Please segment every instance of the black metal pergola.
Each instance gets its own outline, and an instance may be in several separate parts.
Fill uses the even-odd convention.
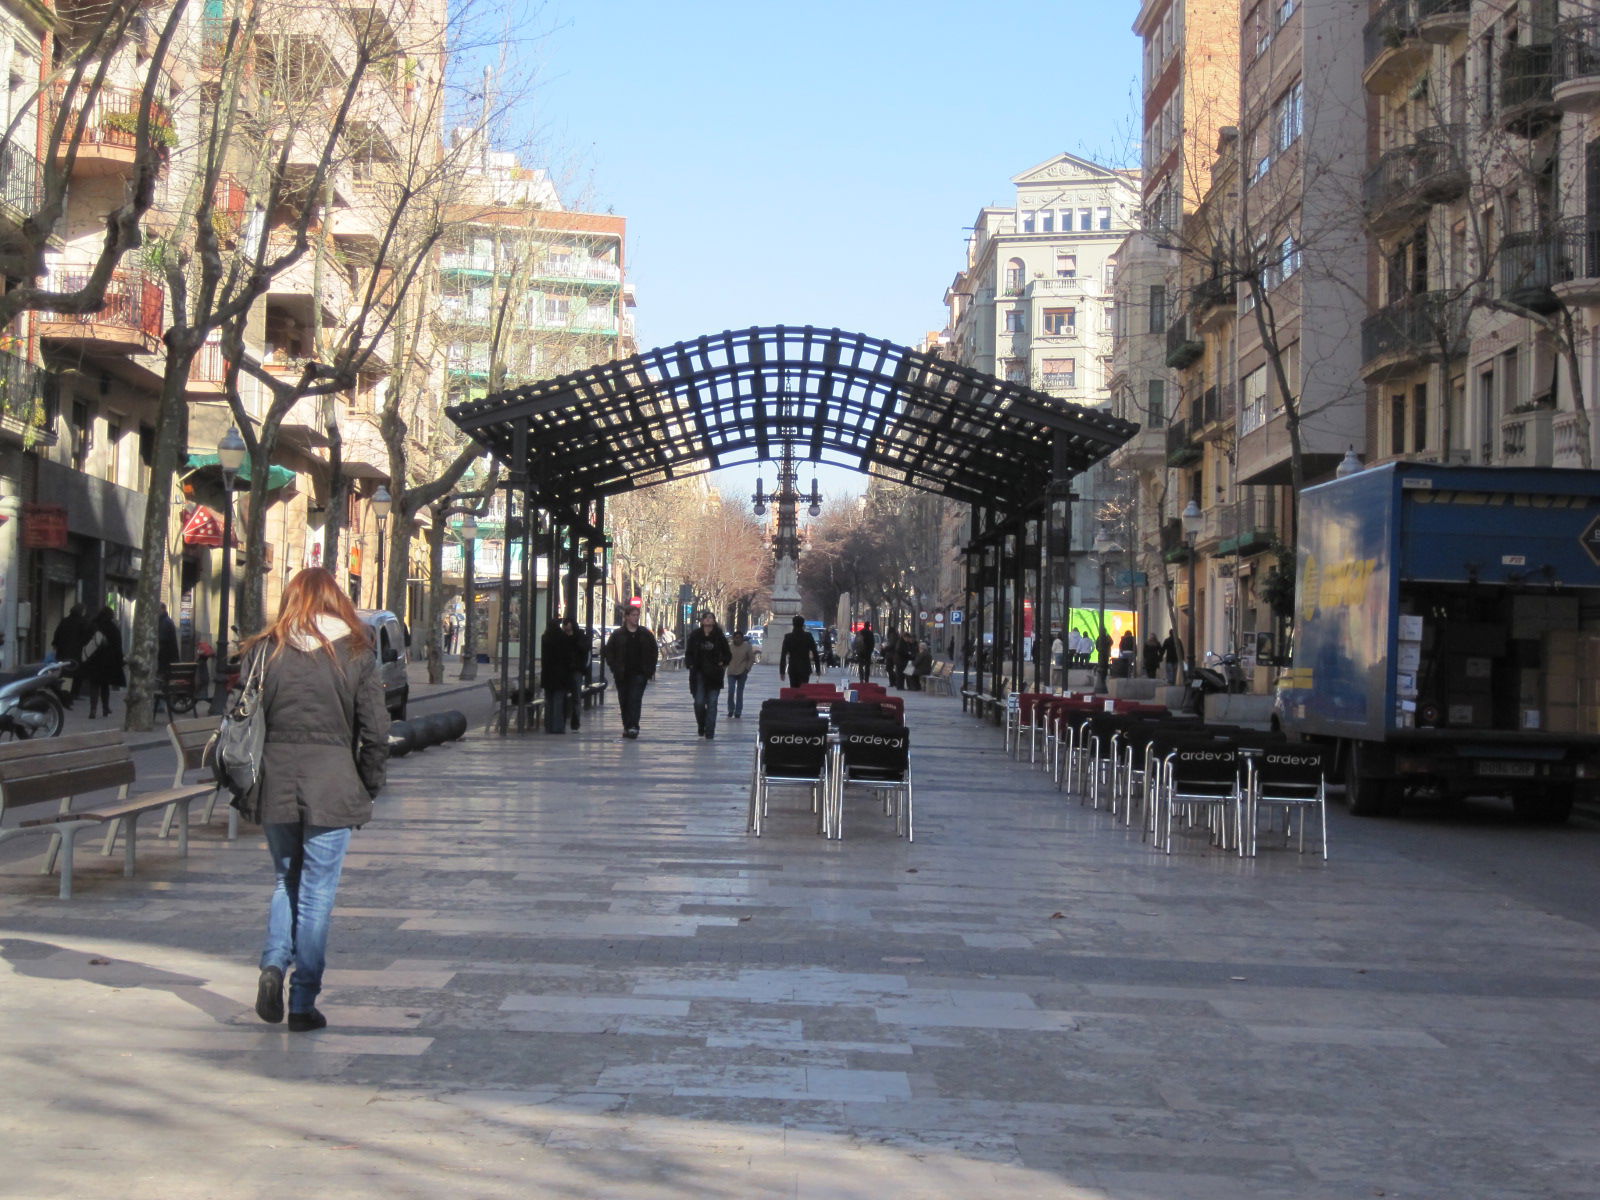
[[[723,331],[448,407],[448,417],[506,467],[508,492],[521,498],[524,584],[528,585],[534,529],[550,533],[552,554],[563,545],[562,528],[576,534],[564,544],[604,545],[604,499],[656,483],[773,458],[791,441],[799,458],[845,467],[967,503],[974,513],[968,556],[968,594],[980,597],[979,613],[993,613],[995,651],[1010,649],[1021,680],[1021,597],[1031,555],[1036,594],[1049,603],[1051,560],[1056,556],[1072,479],[1121,445],[1138,429],[1134,424],[919,351],[860,334],[809,326],[775,326]],[[524,631],[517,682],[526,687],[528,631]],[[502,663],[503,685],[512,686],[507,665]]]

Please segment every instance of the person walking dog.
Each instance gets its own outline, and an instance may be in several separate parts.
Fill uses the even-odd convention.
[[[656,637],[639,623],[640,609],[631,605],[625,609],[623,624],[613,632],[606,645],[604,654],[615,683],[625,738],[636,739],[639,735],[643,694],[648,683],[654,678],[658,666],[659,649]]]
[[[390,725],[372,644],[352,604],[325,568],[306,568],[288,582],[277,619],[241,646],[241,678],[248,679],[257,659],[262,661],[261,709],[267,727],[259,784],[244,816],[262,825],[276,879],[270,903],[255,1006],[258,1017],[272,1024],[284,1021],[284,976],[290,971],[287,1012],[289,1032],[321,1030],[328,1022],[316,1006],[324,971],[330,918],[351,833],[372,819],[373,799],[384,783]]]

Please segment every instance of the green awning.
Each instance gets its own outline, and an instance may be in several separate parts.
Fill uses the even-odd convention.
[[[271,464],[268,469],[267,491],[278,490],[291,484],[296,478],[296,473],[287,468]],[[217,467],[220,462],[216,454],[191,454],[188,458],[188,469],[193,470],[209,467]],[[237,475],[238,479],[246,483],[251,482],[251,463],[247,457]]]

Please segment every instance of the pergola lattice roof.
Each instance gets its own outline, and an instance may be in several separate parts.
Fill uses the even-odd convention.
[[[787,436],[798,457],[849,468],[967,502],[1005,510],[1023,509],[1041,496],[1052,479],[1053,447],[1060,433],[1068,474],[1087,469],[1128,440],[1137,425],[888,341],[833,329],[779,326],[722,332],[658,349],[447,408],[450,419],[512,469],[526,469],[529,492],[540,506],[555,509],[706,471],[776,458]],[[525,427],[526,461],[515,463],[518,426]]]

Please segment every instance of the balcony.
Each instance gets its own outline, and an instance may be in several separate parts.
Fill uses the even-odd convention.
[[[1417,0],[1416,8],[1417,30],[1422,40],[1434,45],[1446,45],[1469,28],[1471,0]]]
[[[161,346],[164,323],[164,288],[141,271],[115,271],[107,285],[103,307],[96,313],[41,312],[39,328],[40,336],[60,346],[72,346],[87,354],[117,356],[154,354]],[[51,271],[47,284],[53,291],[70,292],[81,290],[88,282],[89,270],[66,268]]]
[[[562,256],[548,256],[536,264],[533,273],[535,279],[542,282],[556,282],[595,286],[620,286],[622,279],[621,267],[614,262],[577,255]]]
[[[82,129],[77,141],[72,170],[74,176],[82,178],[121,175],[130,172],[135,162],[138,124],[144,96],[140,90],[105,85],[88,101],[87,112],[82,114]],[[55,148],[54,157],[64,164],[77,130],[85,96],[79,93],[69,95],[66,83],[59,83],[54,89],[54,106],[57,110],[65,103],[72,108],[64,126],[62,139]],[[160,105],[152,103],[148,125],[150,140],[164,157],[177,141],[170,114]]]
[[[1170,563],[1187,563],[1193,555],[1193,551],[1185,536],[1181,519],[1174,518],[1164,521],[1160,529],[1160,545],[1163,561]]]
[[[1386,94],[1428,61],[1430,50],[1422,40],[1418,29],[1416,0],[1387,0],[1363,29],[1364,55],[1363,85],[1370,94]]]
[[[1503,237],[1500,248],[1500,299],[1544,315],[1557,311],[1564,304],[1592,304],[1600,302],[1600,220],[1588,216],[1565,220],[1551,230],[1510,233]]]
[[[1277,522],[1278,510],[1271,493],[1253,495],[1221,506],[1219,512],[1219,538],[1216,551],[1218,555],[1249,556],[1267,551],[1277,540]]]
[[[200,348],[191,361],[186,392],[190,397],[211,398],[223,395],[226,376],[226,363],[219,342],[215,340],[208,340]]]
[[[1600,111],[1600,18],[1591,17],[1563,24],[1558,31],[1555,44],[1557,81],[1552,91],[1553,104],[1564,112],[1588,114]]]
[[[1548,466],[1553,465],[1555,409],[1546,407],[1530,407],[1524,411],[1507,414],[1500,422],[1501,444],[1498,465],[1512,467]]]
[[[1168,466],[1175,467],[1186,466],[1199,461],[1203,454],[1202,448],[1194,437],[1194,429],[1189,421],[1175,421],[1168,424],[1166,432],[1166,462]]]
[[[1192,337],[1187,316],[1182,316],[1170,325],[1167,332],[1167,351],[1165,361],[1168,367],[1177,370],[1185,369],[1200,359],[1204,353],[1204,343]]]
[[[1411,225],[1433,205],[1452,202],[1465,194],[1468,178],[1465,164],[1463,127],[1454,125],[1433,127],[1419,132],[1412,144],[1386,152],[1364,179],[1363,200],[1369,229],[1380,236]]]
[[[1569,468],[1585,467],[1589,464],[1584,461],[1583,446],[1586,438],[1592,443],[1592,437],[1589,433],[1591,423],[1586,414],[1568,410],[1555,413],[1553,421],[1553,466]]]
[[[1560,118],[1561,110],[1554,104],[1553,95],[1558,65],[1554,42],[1546,41],[1509,47],[1502,55],[1500,63],[1500,84],[1497,113],[1499,124],[1509,132],[1530,138],[1538,136]]]
[[[14,141],[0,142],[0,220],[13,227],[35,212],[42,200],[42,177],[39,161],[30,151]]]
[[[10,350],[0,348],[0,430],[17,438],[26,445],[55,440],[48,425],[56,383],[53,375]]]
[[[1212,330],[1229,318],[1235,315],[1237,291],[1236,282],[1214,275],[1196,284],[1191,294],[1190,315],[1196,329],[1200,331]]]
[[[1362,376],[1370,381],[1406,373],[1420,365],[1465,353],[1465,306],[1461,298],[1447,292],[1431,292],[1404,298],[1372,314],[1362,322]]]
[[[1195,410],[1197,429],[1208,430],[1213,426],[1233,421],[1235,414],[1236,384],[1226,383],[1211,386],[1201,394]]]

